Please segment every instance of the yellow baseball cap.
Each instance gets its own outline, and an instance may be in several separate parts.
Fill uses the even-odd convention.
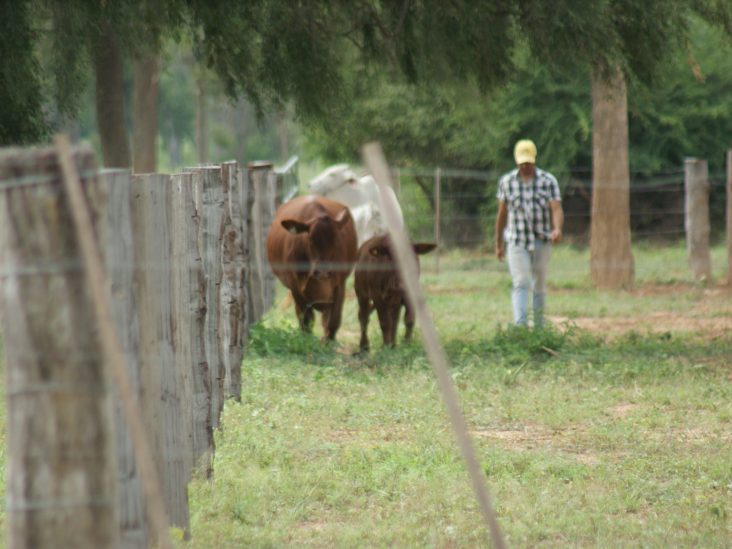
[[[537,152],[536,146],[533,141],[527,139],[518,140],[514,149],[514,155],[517,166],[518,165],[526,163],[530,163],[535,164],[536,160]]]

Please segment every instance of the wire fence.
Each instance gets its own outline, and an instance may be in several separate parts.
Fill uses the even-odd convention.
[[[493,171],[437,169],[402,169],[399,173],[400,200],[413,238],[419,240],[433,238],[438,233],[441,237],[441,246],[448,248],[492,246],[496,214],[496,196],[498,180],[502,174]],[[631,174],[629,193],[630,229],[634,240],[678,241],[684,238],[685,192],[683,170],[652,173]],[[574,243],[585,244],[589,242],[592,201],[592,180],[586,170],[578,169],[571,172],[556,174],[561,189],[565,219],[564,235]],[[710,219],[713,238],[722,237],[725,227],[725,174],[720,172],[709,174],[710,198]],[[440,204],[435,203],[435,184],[440,186]],[[438,218],[440,227],[434,226]]]
[[[189,168],[179,174],[132,174],[127,170],[95,170],[91,149],[70,150],[62,138],[57,149],[0,149],[0,319],[8,392],[8,464],[15,473],[7,492],[9,546],[58,547],[166,547],[167,521],[188,534],[189,524],[187,484],[194,474],[212,475],[215,430],[226,398],[238,399],[241,389],[241,363],[250,327],[271,307],[275,282],[267,264],[264,241],[274,213],[277,177],[270,177],[272,163],[251,163],[245,169],[236,162]],[[149,472],[158,472],[161,488],[157,490]],[[152,497],[163,498],[164,512]],[[75,398],[56,398],[72,392]]]
[[[439,242],[439,255],[454,250],[466,250],[474,253],[489,255],[493,253],[497,207],[496,192],[502,172],[441,168],[403,168],[395,171],[395,179],[406,222],[413,241]],[[631,173],[629,185],[603,185],[603,190],[617,188],[628,191],[631,239],[634,245],[681,246],[687,238],[685,169]],[[563,231],[564,243],[581,247],[589,245],[592,216],[592,193],[593,187],[591,169],[579,167],[565,172],[553,172],[559,182],[565,219]],[[723,171],[707,174],[709,231],[712,245],[724,242],[728,212],[727,199],[728,176]],[[432,267],[450,269],[452,265],[438,259]],[[614,215],[605,209],[604,214]],[[617,214],[627,214],[624,209]],[[428,270],[431,262],[426,262]]]

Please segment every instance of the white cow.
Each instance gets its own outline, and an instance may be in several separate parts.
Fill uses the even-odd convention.
[[[339,164],[329,167],[309,182],[309,189],[310,193],[322,196],[326,196],[340,187],[348,181],[355,182],[359,179],[355,172],[351,170],[348,164]]]
[[[371,238],[375,236],[383,234],[387,232],[386,225],[379,208],[374,202],[368,202],[353,208],[349,208],[356,227],[358,247]]]
[[[348,164],[339,164],[330,167],[309,182],[309,193],[321,195],[346,205],[349,209],[356,224],[359,246],[371,237],[389,232],[386,221],[382,213],[381,199],[377,185],[371,175],[366,175],[360,178],[350,168]],[[394,191],[389,187],[387,192],[391,194],[397,206],[400,226],[404,226],[403,215]]]

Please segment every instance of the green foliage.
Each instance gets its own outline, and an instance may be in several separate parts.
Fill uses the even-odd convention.
[[[572,179],[589,181],[592,162],[592,111],[589,64],[574,62],[571,71],[533,56],[528,45],[515,50],[513,72],[505,84],[482,95],[470,80],[447,84],[437,80],[426,85],[411,84],[374,71],[361,74],[367,81],[349,88],[348,107],[335,110],[326,122],[305,121],[308,146],[332,162],[357,162],[364,142],[379,140],[392,164],[405,168],[424,167],[470,168],[495,173],[491,181],[468,176],[443,178],[443,218],[450,219],[481,216],[493,220],[495,209],[494,185],[499,175],[513,167],[512,149],[517,138],[530,137],[538,143],[539,165],[557,175],[562,188]],[[639,181],[654,173],[680,170],[685,157],[707,158],[713,178],[722,173],[732,127],[732,103],[727,100],[727,90],[732,88],[732,44],[722,33],[700,19],[694,18],[683,24],[688,41],[679,47],[674,39],[656,62],[652,77],[631,79],[629,86],[629,157],[631,173]],[[411,233],[422,239],[431,233],[432,193],[431,175],[424,176],[422,181],[403,179],[402,191],[409,194],[403,202],[411,211],[406,215]],[[489,242],[494,228],[472,225],[466,220],[442,228],[445,242],[464,242],[468,235],[486,235]],[[723,220],[724,185],[715,185],[711,201],[713,221]],[[696,63],[703,79],[693,77]],[[426,200],[414,200],[414,195],[424,194]]]
[[[47,129],[42,110],[43,96],[41,90],[42,77],[39,64],[34,51],[35,36],[32,27],[32,3],[28,0],[3,0],[0,6],[0,50],[2,54],[0,64],[0,145],[15,145],[35,142],[45,137]]]
[[[404,166],[445,166],[505,171],[513,167],[512,149],[516,139],[526,136],[537,141],[540,165],[556,173],[569,173],[571,168],[591,166],[591,103],[587,64],[574,65],[572,73],[562,72],[535,58],[525,49],[517,51],[514,70],[506,85],[483,97],[469,83],[445,85],[433,83],[425,87],[396,82],[382,75],[369,74],[370,83],[352,89],[351,106],[321,124],[310,124],[306,129],[311,145],[331,161],[356,160],[363,142],[379,140],[393,163]],[[672,48],[656,63],[655,78],[650,86],[633,79],[629,93],[631,171],[644,173],[678,168],[683,165],[683,157],[691,155],[709,159],[712,171],[722,168],[732,123],[732,106],[726,99],[726,90],[732,87],[732,48],[719,31],[695,18],[689,30],[689,48]],[[689,58],[700,64],[703,82],[694,78]]]
[[[652,89],[634,85],[629,92],[630,142],[630,157],[632,169],[640,171],[654,171],[683,166],[684,156],[708,159],[711,173],[724,171],[725,153],[730,144],[729,137],[732,133],[732,104],[725,99],[732,84],[732,45],[714,28],[696,19],[691,27],[690,40],[686,49],[678,49]]]
[[[275,353],[279,355],[283,354],[296,355],[306,357],[310,360],[320,358],[324,355],[330,354],[327,347],[322,344],[315,336],[303,332],[296,327],[293,321],[287,321],[283,320],[278,322],[263,320],[252,326],[247,351],[255,356],[266,357]]]

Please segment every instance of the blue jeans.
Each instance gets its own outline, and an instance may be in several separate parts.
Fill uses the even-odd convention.
[[[543,241],[535,240],[535,250],[530,251],[523,247],[512,244],[508,244],[507,262],[512,279],[512,302],[514,321],[517,325],[528,326],[528,296],[531,289],[533,300],[533,306],[534,328],[543,328],[543,319],[546,291],[546,279],[551,251],[551,243]]]

